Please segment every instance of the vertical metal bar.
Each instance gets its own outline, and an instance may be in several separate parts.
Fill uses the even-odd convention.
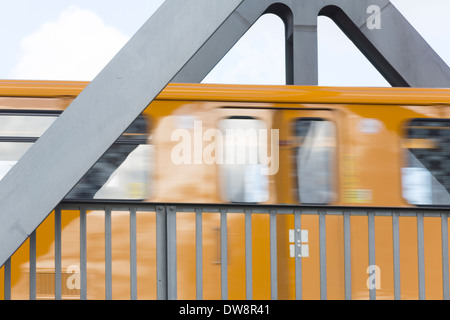
[[[442,237],[441,235],[442,243],[442,268],[443,290],[443,300],[450,300],[449,287],[449,264],[448,241],[448,219],[446,213],[441,213],[441,231]]]
[[[295,296],[297,300],[302,300],[302,258],[303,252],[301,234],[301,212],[298,208],[294,212],[294,235],[295,233],[294,240],[296,249],[295,252]]]
[[[320,292],[321,300],[327,300],[327,282],[326,251],[326,212],[322,211],[319,214],[319,242],[320,248],[319,252],[320,258]]]
[[[29,299],[32,300],[36,300],[36,230],[30,234],[29,239],[29,265],[30,263],[29,270]]]
[[[228,272],[227,241],[227,209],[220,209],[220,244],[221,266],[221,296],[222,300],[228,300]]]
[[[375,280],[375,284],[379,280],[375,278],[379,276],[375,270],[376,266],[375,255],[375,222],[374,220],[375,216],[374,212],[368,212],[368,231],[369,253],[369,264],[370,270],[373,270],[375,279],[371,278]],[[376,285],[374,285],[374,283],[370,283],[369,290],[369,296],[370,300],[375,300],[376,298]]]
[[[55,299],[59,301],[62,297],[61,278],[61,211],[58,207],[55,211],[55,224],[54,228],[55,236],[55,289]]]
[[[346,211],[344,214],[344,262],[345,276],[344,274],[345,280],[345,300],[351,300],[352,298],[351,271],[351,240],[350,217],[350,212]]]
[[[246,300],[252,300],[253,298],[252,265],[252,210],[246,208],[245,213],[245,259],[246,281]]]
[[[393,212],[392,215],[393,221],[392,219],[393,231],[393,252],[394,258],[393,256],[394,286],[394,300],[401,300],[401,293],[400,270],[400,252],[399,229],[399,212]]]
[[[136,208],[131,208],[130,211],[130,300],[137,300],[137,243],[136,220]]]
[[[169,300],[177,300],[177,259],[176,226],[176,209],[174,206],[170,206],[166,208],[167,216],[167,259],[168,297]]]
[[[270,210],[270,260],[271,296],[271,300],[277,300],[278,296],[277,291],[278,291],[277,284],[278,280],[277,279],[277,223],[276,218],[277,220],[277,214],[275,210]]]
[[[112,256],[111,223],[111,209],[106,207],[105,214],[105,300],[112,300]]]
[[[423,217],[423,213],[418,211],[417,216],[417,227],[418,249],[418,272],[419,280],[418,278],[419,284],[419,299],[424,301],[425,297],[425,277],[424,254],[424,240]]]
[[[167,233],[167,223],[165,207],[163,206],[157,206],[156,211],[156,255],[157,289],[157,300],[167,300]]]
[[[203,257],[202,234],[202,209],[196,209],[196,296],[197,300],[203,300]]]
[[[86,209],[81,207],[80,212],[80,300],[87,300],[87,236]]]
[[[11,300],[11,258],[8,258],[4,264],[4,299],[7,300]]]

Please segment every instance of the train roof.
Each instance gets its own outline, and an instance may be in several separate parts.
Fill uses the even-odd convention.
[[[157,96],[156,100],[216,101],[291,103],[370,104],[403,105],[445,105],[450,106],[450,88],[413,88],[369,87],[333,87],[311,86],[273,85],[244,85],[210,84],[170,84]],[[72,81],[47,81],[25,80],[0,80],[0,97],[77,97],[90,82]]]

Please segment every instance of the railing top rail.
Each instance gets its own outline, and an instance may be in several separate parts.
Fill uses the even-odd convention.
[[[341,215],[347,212],[351,215],[366,215],[371,212],[378,216],[391,216],[393,212],[397,212],[402,216],[415,216],[420,213],[426,216],[437,216],[450,213],[450,207],[436,207],[432,206],[414,207],[380,207],[358,206],[335,206],[323,205],[267,204],[229,203],[184,203],[174,202],[170,203],[156,202],[147,202],[128,200],[121,201],[117,200],[92,200],[88,201],[74,200],[61,202],[57,207],[63,210],[78,210],[81,208],[89,210],[105,210],[106,208],[117,211],[127,211],[131,208],[141,211],[154,211],[159,207],[174,207],[177,212],[193,212],[197,209],[201,209],[205,212],[219,212],[226,209],[228,213],[243,213],[248,210],[255,214],[262,213],[269,213],[274,211],[278,214],[292,214],[299,209],[301,214],[316,214],[323,212],[328,215]]]

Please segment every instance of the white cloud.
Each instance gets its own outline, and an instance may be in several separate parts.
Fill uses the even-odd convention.
[[[123,46],[129,38],[113,27],[107,25],[93,12],[81,9],[76,6],[71,6],[62,12],[57,20],[43,24],[37,31],[22,39],[20,59],[18,65],[14,68],[12,77],[16,79],[32,79],[73,80],[92,80]]]

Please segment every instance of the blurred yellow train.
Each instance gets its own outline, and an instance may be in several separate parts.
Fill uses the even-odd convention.
[[[376,88],[330,88],[326,87],[170,84],[144,111],[67,196],[67,200],[129,200],[164,203],[218,203],[297,204],[348,207],[447,207],[450,202],[450,89]],[[21,81],[0,81],[0,179],[88,84],[80,82]],[[155,215],[138,212],[137,238],[138,248],[138,299],[156,299],[155,257]],[[79,269],[79,211],[64,211],[62,215],[62,296],[67,299],[80,298],[75,277]],[[87,214],[88,263],[87,267],[88,299],[104,299],[104,214],[94,211]],[[195,299],[195,271],[194,214],[183,214],[177,221],[179,299]],[[129,299],[129,213],[113,214],[113,299]],[[203,298],[220,299],[220,290],[216,280],[220,279],[218,213],[205,213],[203,220]],[[52,213],[37,230],[36,292],[39,299],[54,298],[54,238]],[[343,247],[339,241],[343,236],[343,217],[326,216],[328,299],[343,299]],[[442,299],[441,219],[425,218],[424,231],[425,237],[426,297]],[[244,219],[238,215],[228,221],[228,282],[230,299],[245,299],[243,231]],[[415,218],[400,217],[401,243],[402,299],[417,299],[417,230]],[[267,231],[269,227],[267,217],[253,216],[253,299],[270,299]],[[368,298],[367,218],[352,216],[352,298]],[[302,216],[302,229],[307,230],[309,251],[302,259],[303,299],[320,299],[319,278],[318,215]],[[381,287],[377,288],[377,298],[393,299],[392,252],[392,221],[386,217],[375,217],[376,262],[382,272]],[[278,217],[278,268],[279,276],[278,299],[294,299],[292,274],[294,260],[289,254],[288,232],[293,228],[293,216]],[[11,258],[11,298],[28,299],[29,271],[28,241]],[[5,279],[1,270],[0,283]]]

